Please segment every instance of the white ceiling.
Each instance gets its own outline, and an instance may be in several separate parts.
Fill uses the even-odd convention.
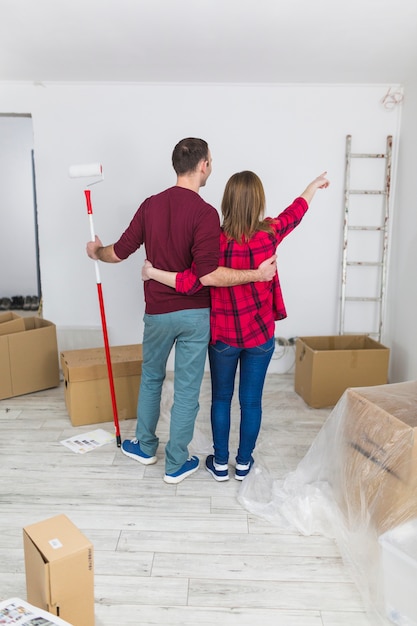
[[[403,83],[417,76],[417,0],[265,0],[0,0],[0,81],[61,82],[65,81],[178,82],[225,82],[393,83]]]

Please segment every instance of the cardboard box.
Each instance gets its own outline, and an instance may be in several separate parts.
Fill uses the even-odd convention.
[[[65,384],[65,403],[73,426],[113,421],[113,410],[110,391],[106,357],[104,348],[81,349],[61,352],[61,363]],[[110,352],[118,416],[119,420],[136,418],[138,397],[142,368],[142,348],[140,344],[111,347]]]
[[[55,325],[49,321],[36,317],[21,317],[13,313],[8,312],[0,315],[0,399],[8,398],[58,386],[59,382],[59,364],[56,331]]]
[[[295,390],[304,400],[307,404],[315,408],[334,406],[348,387],[355,387],[372,386],[387,383],[388,379],[389,349],[378,342],[365,335],[340,335],[332,336],[301,337],[297,339],[296,346],[295,377]]]
[[[336,497],[345,513],[350,527],[355,528],[371,525],[380,534],[417,516],[417,381],[357,389],[348,389],[334,411],[342,411],[337,417],[336,431],[340,436],[340,442],[335,437],[333,454],[337,455],[335,467],[340,463],[341,472],[333,471],[333,478]]]
[[[94,626],[94,576],[93,545],[65,515],[59,515],[28,526],[23,529],[24,553],[28,602],[62,618],[74,626]]]
[[[394,623],[400,625],[417,626],[417,600],[416,591],[417,569],[417,518],[386,532],[378,538],[381,547],[384,599],[387,617]]]

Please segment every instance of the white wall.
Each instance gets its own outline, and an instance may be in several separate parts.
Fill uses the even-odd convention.
[[[397,192],[395,198],[395,217],[393,226],[388,296],[388,317],[387,344],[391,347],[390,370],[390,382],[397,382],[417,379],[417,324],[416,320],[417,304],[417,205],[416,190],[417,156],[417,80],[405,86],[405,96],[402,115],[400,146],[398,161],[398,169]]]
[[[31,295],[38,295],[34,202],[31,153],[33,146],[33,136],[32,121],[30,117],[0,117],[0,265],[2,269],[0,281],[0,297],[7,297]]]
[[[40,235],[40,257],[45,317],[61,327],[87,327],[100,325],[93,263],[85,255],[85,242],[90,238],[83,191],[85,181],[68,178],[68,167],[75,163],[102,162],[106,180],[92,187],[95,228],[105,244],[113,242],[127,225],[142,199],[174,183],[175,179],[170,160],[173,146],[182,137],[195,135],[207,139],[213,154],[213,174],[201,194],[218,208],[226,180],[233,173],[242,169],[252,169],[262,178],[267,196],[269,215],[277,214],[318,174],[327,169],[332,184],[329,189],[318,193],[302,224],[279,248],[280,275],[289,318],[277,324],[276,335],[287,337],[302,335],[336,334],[338,330],[345,140],[346,134],[352,134],[356,152],[384,151],[386,135],[398,135],[399,108],[387,112],[380,103],[388,85],[98,85],[4,85],[0,87],[0,105],[7,111],[31,113],[33,117]],[[100,265],[110,341],[112,345],[139,342],[142,336],[143,299],[140,271],[145,252],[141,251],[123,263],[115,266]]]

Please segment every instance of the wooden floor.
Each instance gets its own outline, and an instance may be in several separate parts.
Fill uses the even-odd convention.
[[[163,444],[167,439],[168,412],[172,383],[168,381],[165,390],[159,433],[161,440],[157,464],[145,467],[123,455],[115,444],[111,443],[85,454],[76,454],[60,443],[64,439],[95,429],[96,425],[72,428],[65,406],[63,387],[0,401],[1,438],[0,443],[0,600],[16,596],[26,600],[22,527],[64,512],[93,543],[95,552],[95,580],[96,626],[189,626],[193,625],[250,626],[367,626],[371,623],[365,614],[359,593],[346,571],[333,540],[320,536],[301,536],[295,533],[286,534],[268,522],[246,511],[237,500],[240,483],[232,477],[228,482],[218,483],[203,468],[177,486],[163,483]],[[301,460],[330,411],[311,409],[293,392],[293,375],[269,374],[265,386],[263,427],[255,457],[276,477],[281,477]],[[201,404],[192,451],[200,450],[202,460],[210,452],[209,417],[210,395],[209,380],[206,374],[202,389]],[[121,421],[122,438],[134,436],[135,420]],[[113,423],[98,425],[113,433]],[[236,426],[232,434],[232,451],[236,446]]]

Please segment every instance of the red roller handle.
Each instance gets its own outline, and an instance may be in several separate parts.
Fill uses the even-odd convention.
[[[121,447],[121,440],[116,399],[115,393],[114,382],[109,344],[108,338],[107,327],[103,295],[98,266],[98,261],[95,261],[96,267],[96,280],[100,311],[104,343],[107,367],[110,392],[112,404],[116,441],[118,447]],[[92,241],[95,241],[95,236],[92,216],[93,214],[91,199],[91,193],[89,189],[84,190],[87,206],[87,210],[90,220],[90,226]]]

